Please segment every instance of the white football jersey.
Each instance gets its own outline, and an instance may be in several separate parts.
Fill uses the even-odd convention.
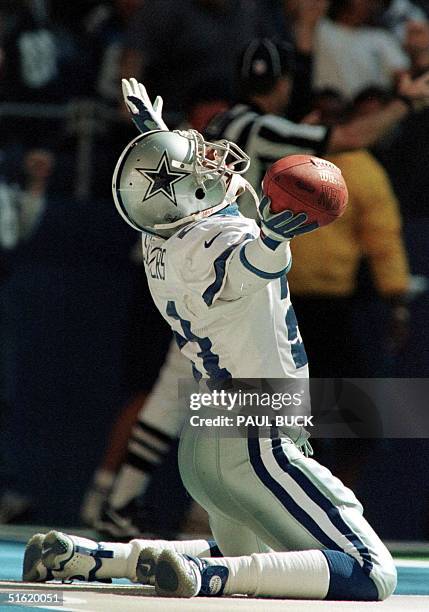
[[[151,293],[156,305],[171,327],[182,352],[192,362],[195,379],[257,378],[308,377],[307,359],[291,303],[286,276],[276,278],[254,293],[229,301],[221,298],[232,254],[246,242],[259,237],[259,229],[255,222],[240,215],[218,214],[186,226],[167,240],[143,234],[143,252],[145,268]]]

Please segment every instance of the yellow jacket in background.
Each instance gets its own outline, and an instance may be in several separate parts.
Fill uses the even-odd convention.
[[[398,204],[385,170],[372,154],[365,149],[332,155],[327,158],[340,168],[347,184],[349,195],[348,206],[343,216],[331,224],[308,234],[294,238],[291,242],[293,264],[288,276],[291,292],[297,295],[318,296],[349,296],[355,291],[357,274],[362,257],[366,257],[370,265],[375,286],[382,295],[386,297],[403,293],[408,288],[409,274],[407,258],[401,234],[401,219]]]

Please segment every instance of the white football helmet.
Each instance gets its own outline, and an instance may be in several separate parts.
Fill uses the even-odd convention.
[[[247,181],[240,175],[247,171],[251,159],[235,144],[226,140],[213,143],[205,141],[202,135],[193,130],[173,132],[162,130],[143,133],[129,143],[118,160],[113,177],[112,188],[115,204],[122,218],[135,229],[166,238],[172,235],[180,226],[210,215],[226,207],[247,189],[252,192],[257,201],[257,195]]]

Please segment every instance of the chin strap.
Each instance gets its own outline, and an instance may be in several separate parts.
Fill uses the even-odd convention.
[[[256,209],[257,210],[259,206],[260,199],[256,191],[250,183],[244,178],[241,176],[237,175],[233,177],[237,179],[238,192],[233,200],[236,201],[236,199],[247,191],[250,193],[254,201]]]
[[[198,212],[168,224],[156,224],[152,227],[156,230],[161,230],[176,229],[182,226],[208,217],[220,211],[236,201],[238,197],[247,191],[251,194],[254,199],[256,208],[259,204],[259,199],[257,193],[248,181],[243,177],[237,174],[232,175],[228,185],[227,191],[223,201],[219,204],[215,206]]]
[[[192,222],[200,220],[209,216],[221,210],[229,205],[225,198],[222,203],[210,208],[206,209],[183,218],[176,221],[172,223],[154,224],[153,228],[156,230],[175,229]]]

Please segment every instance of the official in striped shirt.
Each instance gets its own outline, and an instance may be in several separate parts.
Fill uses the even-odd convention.
[[[320,156],[325,154],[368,147],[378,140],[413,109],[415,93],[409,83],[401,85],[400,93],[380,111],[368,116],[356,118],[331,128],[326,126],[292,122],[285,117],[292,89],[295,66],[293,53],[290,46],[267,39],[255,39],[247,47],[240,58],[238,80],[241,100],[230,109],[214,117],[206,128],[206,136],[210,140],[228,139],[238,144],[251,158],[252,162],[246,177],[254,187],[258,188],[266,170],[273,162],[286,155],[300,153],[310,153]],[[240,210],[247,216],[254,216],[254,205],[245,195],[240,200]]]

